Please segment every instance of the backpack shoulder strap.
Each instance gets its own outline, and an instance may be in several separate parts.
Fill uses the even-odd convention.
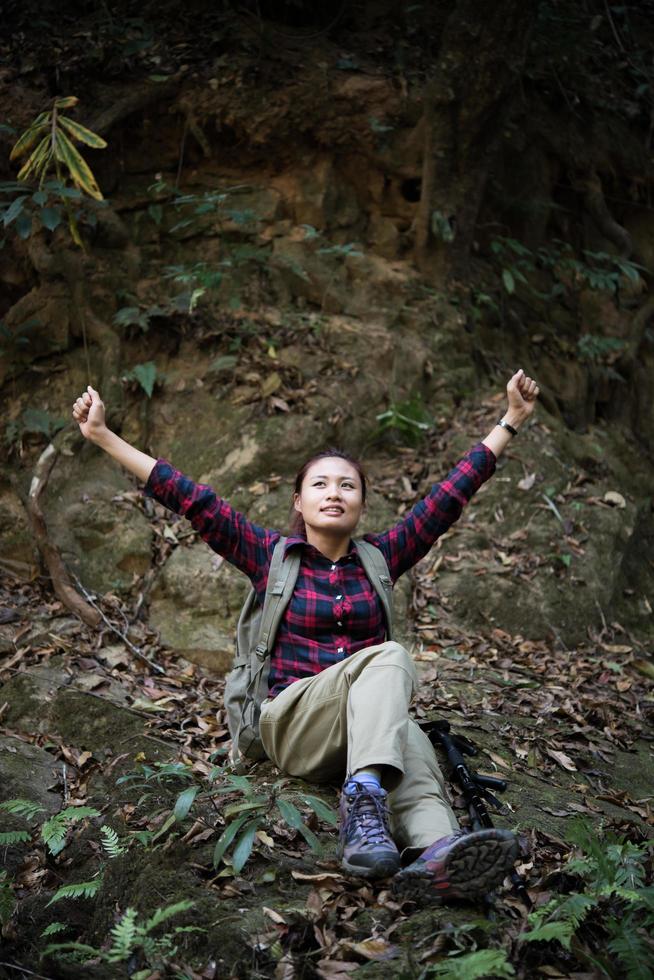
[[[269,570],[258,641],[254,652],[260,661],[264,661],[270,654],[270,648],[275,636],[285,609],[289,602],[296,583],[300,564],[300,555],[294,550],[284,560],[284,549],[288,538],[281,536],[274,549]]]
[[[387,563],[381,550],[371,543],[363,539],[354,540],[361,563],[367,576],[379,595],[385,613],[387,628],[387,640],[392,639],[393,629],[393,600],[392,589],[393,585]]]

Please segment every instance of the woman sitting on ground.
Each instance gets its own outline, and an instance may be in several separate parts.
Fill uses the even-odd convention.
[[[471,833],[462,832],[447,800],[445,786],[431,743],[407,711],[418,680],[412,659],[398,643],[385,640],[385,621],[381,600],[363,570],[353,538],[365,505],[366,481],[360,465],[345,454],[330,450],[311,458],[298,473],[292,503],[297,521],[284,550],[299,549],[301,560],[296,586],[282,619],[270,658],[269,693],[261,708],[260,737],[266,752],[275,765],[289,774],[319,783],[345,779],[340,806],[340,853],[344,870],[370,878],[394,875],[412,887],[418,877],[443,898],[467,898],[487,893],[510,871],[518,853],[516,837],[508,830],[486,829]],[[162,459],[156,460],[128,444],[106,427],[103,402],[90,386],[72,408],[83,435],[108,453],[145,484],[145,492],[170,509],[187,517],[208,545],[248,576],[263,603],[272,553],[281,533],[253,524],[207,486],[196,484]],[[364,537],[382,552],[393,582],[415,565],[460,515],[464,505],[494,471],[496,460],[533,410],[539,389],[520,369],[507,384],[508,408],[498,425],[463,457],[451,473],[389,531]]]

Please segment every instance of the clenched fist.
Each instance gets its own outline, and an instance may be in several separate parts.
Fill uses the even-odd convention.
[[[73,418],[79,425],[80,431],[85,438],[93,442],[106,431],[105,414],[105,408],[98,392],[89,385],[87,389],[73,404]]]

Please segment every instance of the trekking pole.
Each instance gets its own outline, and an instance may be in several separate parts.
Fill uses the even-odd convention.
[[[440,745],[445,751],[453,770],[452,775],[460,787],[471,819],[472,831],[494,827],[489,811],[489,806],[497,812],[501,813],[504,807],[491,790],[501,793],[505,791],[508,785],[506,781],[498,777],[481,775],[469,769],[463,755],[474,756],[479,753],[475,745],[463,736],[451,733],[450,724],[445,719],[420,724],[434,746]],[[510,874],[513,889],[529,911],[534,907],[528,893],[524,877],[514,869]]]

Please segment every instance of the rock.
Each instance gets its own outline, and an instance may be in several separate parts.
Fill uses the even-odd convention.
[[[67,349],[69,344],[71,321],[69,288],[62,282],[52,282],[36,287],[19,299],[6,314],[5,325],[13,335],[20,351],[20,362],[27,363]],[[0,384],[9,374],[9,359],[3,359],[0,369]],[[24,338],[24,344],[18,338]]]
[[[29,526],[25,509],[21,500],[4,476],[0,473],[0,554],[3,559],[22,563],[37,569],[39,560],[38,553],[34,543],[34,538]]]
[[[31,819],[0,811],[0,832],[24,830],[32,831],[61,809],[63,800],[51,787],[57,782],[56,772],[61,770],[61,764],[46,750],[14,736],[4,735],[0,737],[0,784],[2,788],[2,801],[24,799],[44,808]],[[24,843],[2,847],[2,864],[9,875],[13,875],[22,862],[29,844]]]
[[[149,568],[152,533],[148,519],[128,496],[134,489],[114,462],[87,444],[64,466],[58,465],[53,472],[43,500],[43,508],[49,532],[70,570],[77,575],[87,589],[102,592],[127,589],[133,582],[134,575],[141,575]]]
[[[234,650],[234,638],[236,623],[246,593],[247,579],[227,562],[211,552],[203,542],[189,547],[178,547],[167,561],[160,573],[152,593],[149,621],[152,626],[159,630],[161,641],[189,660],[206,666],[222,674],[230,668]]]

